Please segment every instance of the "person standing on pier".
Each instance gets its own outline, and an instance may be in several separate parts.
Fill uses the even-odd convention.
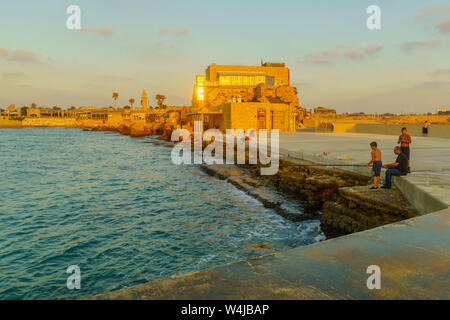
[[[430,124],[428,121],[425,121],[423,125],[422,132],[423,132],[423,136],[428,136],[428,128]]]
[[[401,131],[402,133],[399,137],[398,142],[396,143],[400,144],[401,152],[402,153],[407,157],[408,161],[408,165],[407,172],[410,173],[410,145],[412,141],[411,142],[411,137],[407,132],[407,130],[404,126]]]
[[[380,188],[386,189],[390,189],[392,185],[391,182],[392,176],[403,176],[407,175],[408,171],[408,160],[406,156],[406,155],[401,152],[401,147],[397,146],[394,148],[394,152],[397,156],[395,163],[384,165],[381,167],[388,169],[386,172],[385,177],[385,182],[383,186]]]
[[[366,164],[367,168],[371,163],[372,165],[373,177],[374,177],[373,186],[369,189],[375,189],[375,190],[379,188],[379,184],[382,165],[381,156],[381,152],[377,147],[377,142],[372,142],[371,141],[370,146],[372,150],[371,155],[372,158],[370,162]]]

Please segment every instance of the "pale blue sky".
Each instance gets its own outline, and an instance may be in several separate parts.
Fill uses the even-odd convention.
[[[35,103],[47,106],[93,105],[100,107],[112,105],[111,96],[113,91],[119,92],[118,105],[125,105],[131,96],[138,101],[144,87],[152,98],[157,92],[167,95],[167,104],[190,105],[195,74],[202,74],[209,63],[258,65],[261,60],[286,62],[291,71],[292,84],[297,87],[302,105],[308,108],[319,106],[335,106],[339,112],[363,111],[368,112],[428,112],[440,107],[449,107],[450,90],[450,1],[377,0],[255,1],[178,0],[156,1],[89,0],[67,1],[48,0],[34,1],[1,1],[0,11],[0,107],[13,103],[19,106]],[[71,31],[66,28],[66,7],[70,3],[81,7],[81,25],[88,31]],[[382,30],[372,32],[366,28],[366,8],[372,4],[380,5]]]

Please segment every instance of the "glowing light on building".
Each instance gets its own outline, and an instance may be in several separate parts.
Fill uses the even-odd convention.
[[[196,79],[196,85],[197,101],[203,101],[204,99],[204,91],[205,77],[203,76],[197,76]]]

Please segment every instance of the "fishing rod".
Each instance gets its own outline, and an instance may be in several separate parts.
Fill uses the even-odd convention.
[[[366,165],[358,164],[296,164],[294,165],[303,166],[329,166],[346,167],[366,167]]]

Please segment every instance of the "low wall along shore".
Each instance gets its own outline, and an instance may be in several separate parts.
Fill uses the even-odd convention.
[[[375,134],[396,135],[401,135],[401,130],[404,126],[408,129],[408,133],[412,136],[422,136],[422,124],[393,124],[371,123],[347,122],[335,122],[333,132],[342,133],[371,133]],[[432,124],[429,128],[429,137],[450,138],[450,125],[446,124]]]
[[[365,230],[420,215],[418,211],[408,202],[398,190],[370,190],[367,185],[372,181],[370,177],[349,171],[339,169],[316,166],[310,162],[292,158],[282,158],[280,162],[280,169],[276,175],[268,176],[258,176],[258,166],[243,165],[252,176],[264,181],[279,191],[306,201],[309,205],[322,212],[321,216],[321,227],[327,238],[331,238]]]

